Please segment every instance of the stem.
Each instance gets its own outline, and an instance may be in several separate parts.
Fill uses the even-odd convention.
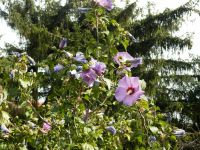
[[[146,131],[147,138],[148,140],[148,129],[146,125],[146,121],[144,116],[138,108],[138,111],[140,115],[141,119],[142,117],[142,122],[143,126]],[[148,143],[150,142],[148,141],[147,139]]]
[[[30,101],[28,101],[28,102],[32,108],[34,112],[38,115],[41,120],[46,123],[48,124],[50,123],[46,121],[37,111]]]
[[[98,44],[99,42],[99,38],[98,31],[99,33],[98,28],[99,21],[98,17],[97,10],[95,10],[96,24],[96,40]]]

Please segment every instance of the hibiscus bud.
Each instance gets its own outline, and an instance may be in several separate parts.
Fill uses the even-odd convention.
[[[81,52],[77,52],[75,58],[74,56],[74,60],[78,61],[79,62],[86,63],[87,61],[83,53]]]
[[[57,64],[54,68],[54,72],[58,72],[64,68],[64,66],[59,64]]]
[[[66,47],[67,45],[67,39],[65,38],[63,38],[60,43],[59,46],[60,49],[62,49]]]
[[[151,142],[155,142],[156,141],[156,137],[154,136],[150,136],[149,138]]]
[[[117,131],[116,131],[115,127],[111,126],[107,126],[106,129],[111,133],[114,135],[115,135]]]
[[[41,132],[46,133],[48,133],[51,129],[51,124],[46,122],[44,122],[42,127]]]

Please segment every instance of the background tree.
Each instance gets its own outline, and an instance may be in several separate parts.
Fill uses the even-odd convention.
[[[184,58],[180,58],[182,53],[188,51],[192,46],[192,42],[189,35],[185,37],[179,37],[173,34],[179,30],[186,17],[184,17],[199,11],[196,8],[198,7],[199,1],[190,1],[185,4],[173,10],[166,9],[164,12],[156,14],[152,14],[152,8],[150,7],[147,15],[141,19],[137,19],[137,16],[133,15],[139,9],[136,9],[136,3],[131,4],[123,11],[118,15],[117,14],[117,19],[120,23],[124,23],[124,25],[130,32],[138,41],[133,43],[128,47],[128,51],[134,56],[144,56],[144,63],[143,68],[138,69],[138,74],[143,74],[143,78],[147,81],[147,89],[149,96],[152,96],[156,101],[161,110],[166,113],[172,118],[173,116],[173,112],[177,112],[180,113],[180,118],[174,118],[180,127],[197,130],[199,128],[199,124],[196,119],[194,121],[189,114],[196,116],[195,111],[200,112],[197,110],[189,112],[188,111],[184,112],[185,111],[184,107],[189,107],[194,108],[193,98],[191,97],[191,91],[195,91],[194,88],[199,87],[199,61],[195,60],[184,60]],[[195,99],[197,108],[199,106],[199,102],[198,98]],[[194,92],[192,95],[195,97],[199,97]],[[166,57],[171,55],[173,57]]]
[[[163,115],[157,111],[157,108],[152,100],[146,101],[144,97],[134,105],[130,107],[124,106],[115,99],[115,90],[120,79],[122,79],[123,74],[116,74],[120,68],[114,63],[113,58],[117,53],[119,48],[125,51],[129,42],[128,32],[112,17],[120,10],[109,11],[93,2],[89,1],[70,1],[63,6],[58,2],[46,0],[43,5],[30,0],[20,1],[15,1],[5,1],[4,5],[6,9],[1,11],[2,15],[14,29],[18,30],[20,35],[26,39],[25,49],[12,52],[12,47],[8,48],[8,56],[0,59],[0,128],[2,132],[0,134],[0,149],[98,149],[152,149],[178,147],[176,138],[172,133],[172,127],[163,120]],[[124,94],[128,93],[132,94],[145,88],[145,86],[139,87],[135,91],[133,87],[128,87]],[[91,66],[100,63],[100,68],[104,66],[103,75]],[[132,77],[130,70],[125,70],[125,73]],[[85,10],[85,6],[90,7]],[[101,63],[105,63],[107,67],[106,67]],[[92,84],[87,83],[92,80]]]
[[[19,34],[26,39],[26,47],[24,50],[39,63],[48,56],[56,51],[59,43],[62,38],[68,38],[68,44],[67,50],[74,52],[80,51],[85,52],[87,58],[92,54],[100,59],[109,62],[110,64],[112,53],[117,51],[117,49],[122,50],[126,49],[135,57],[143,55],[144,61],[144,65],[132,72],[136,75],[140,75],[147,83],[147,91],[149,96],[154,98],[164,113],[178,111],[181,115],[181,120],[173,121],[181,127],[186,127],[187,122],[185,118],[190,117],[193,121],[193,128],[197,129],[199,125],[195,115],[191,116],[184,108],[190,108],[195,111],[193,102],[194,91],[198,91],[199,69],[196,65],[198,61],[185,62],[184,60],[170,59],[166,59],[165,54],[170,53],[178,55],[178,52],[182,51],[186,48],[191,48],[191,42],[190,37],[182,38],[174,36],[173,32],[178,31],[184,20],[184,15],[189,15],[194,12],[197,1],[191,1],[180,7],[174,10],[166,10],[159,14],[153,14],[149,7],[149,13],[141,19],[137,17],[142,11],[136,7],[136,3],[131,4],[124,10],[116,9],[109,13],[102,11],[98,12],[94,12],[97,19],[92,18],[90,13],[83,13],[86,9],[78,9],[79,7],[89,8],[95,4],[88,1],[83,1],[79,2],[71,0],[62,7],[59,2],[51,1],[45,1],[44,7],[41,7],[32,0],[26,0],[24,1],[5,1],[6,11],[1,10],[1,14],[8,22],[10,26],[19,31]],[[107,19],[113,15],[119,23],[113,19],[110,23]],[[51,68],[53,68],[54,62],[59,55],[51,60]],[[135,38],[134,40],[128,32],[124,30],[128,30]],[[198,90],[193,90],[192,84]],[[108,52],[108,57],[103,56]],[[199,101],[198,96],[194,101]],[[190,75],[191,71],[195,75]],[[108,33],[114,31],[111,35]],[[121,23],[122,27],[118,25]],[[111,45],[118,45],[116,47]],[[172,113],[168,115],[171,117]],[[105,15],[107,17],[101,17]]]

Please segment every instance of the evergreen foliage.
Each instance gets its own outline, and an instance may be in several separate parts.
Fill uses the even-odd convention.
[[[193,98],[190,96],[192,91],[197,87],[199,87],[199,61],[195,61],[193,60],[187,61],[183,58],[181,59],[173,58],[173,56],[181,57],[181,52],[187,52],[192,46],[192,41],[190,40],[190,36],[185,37],[178,37],[173,34],[178,31],[184,21],[185,16],[191,15],[194,11],[197,12],[195,8],[199,5],[199,1],[190,1],[185,4],[174,10],[167,9],[163,12],[158,14],[153,14],[149,13],[142,19],[135,20],[129,23],[130,32],[138,41],[137,43],[133,43],[128,47],[128,51],[134,55],[138,55],[139,56],[143,55],[145,59],[143,67],[138,70],[138,74],[143,73],[143,77],[147,83],[147,88],[148,94],[154,98],[157,102],[158,106],[160,106],[162,111],[166,113],[171,112],[169,117],[173,117],[173,112],[179,112],[181,116],[181,120],[178,125],[183,126],[191,130],[198,130],[200,124],[196,122],[197,120],[193,120],[191,116],[188,111],[184,112],[184,107],[191,107],[190,111],[195,108],[193,104]],[[194,116],[199,115],[195,113],[200,111],[196,109],[191,112]],[[196,98],[196,104],[199,108],[199,100],[200,99]],[[172,58],[168,58],[164,55],[168,55],[171,54]],[[177,121],[180,119],[176,117]],[[191,119],[190,123],[187,121]]]
[[[8,23],[12,28],[17,30],[21,36],[26,38],[26,48],[21,51],[25,51],[38,62],[35,68],[43,67],[48,62],[51,70],[56,63],[67,64],[64,60],[62,52],[58,50],[58,44],[62,38],[68,38],[67,50],[74,53],[81,51],[85,53],[87,58],[92,56],[113,66],[115,65],[111,62],[114,52],[126,50],[134,56],[143,56],[144,60],[143,65],[132,72],[134,75],[138,75],[147,82],[146,93],[155,100],[161,111],[166,114],[166,117],[172,118],[174,112],[180,113],[181,117],[172,119],[171,123],[175,124],[182,128],[189,129],[189,131],[196,130],[200,127],[199,116],[200,97],[199,92],[200,87],[199,82],[200,77],[199,70],[199,59],[187,62],[182,59],[165,58],[165,53],[171,53],[175,55],[192,47],[192,43],[189,36],[184,38],[175,36],[174,33],[177,32],[184,21],[184,16],[191,15],[194,11],[198,12],[195,8],[199,1],[191,1],[180,7],[174,10],[166,9],[163,13],[155,14],[150,13],[141,19],[137,17],[142,13],[141,9],[137,8],[136,2],[129,5],[126,9],[122,10],[117,8],[110,12],[106,11],[102,8],[99,8],[95,11],[90,9],[96,4],[88,0],[82,1],[70,0],[62,7],[59,1],[45,0],[43,6],[38,4],[33,0],[9,0],[4,2],[4,6],[6,6],[6,10],[1,10],[0,14]],[[130,137],[127,133],[127,137],[120,137],[123,142],[122,147],[127,145],[129,147],[136,144],[135,149],[145,147],[145,143],[142,143],[142,139],[148,137],[135,135]],[[52,100],[54,95],[59,100],[59,93],[64,95],[63,88],[59,89],[60,85],[64,85],[67,91],[72,90],[54,75],[55,80],[50,85],[54,85],[49,94],[49,99]],[[48,76],[46,80],[39,80],[44,76],[39,74],[38,82],[33,86],[33,92],[39,83],[40,86],[47,86]],[[119,106],[112,106],[107,109],[108,116],[113,115],[111,109],[119,110]],[[171,130],[165,122],[160,121],[158,116],[156,124],[167,127],[167,130]],[[16,65],[10,63],[8,59],[2,59],[2,64],[12,67]],[[21,91],[14,89],[10,89],[9,93],[13,93],[10,97],[18,95]],[[174,136],[169,136],[172,145],[176,148]],[[98,144],[105,148],[113,143],[100,144],[100,140]],[[41,94],[34,91],[31,95],[35,98]],[[13,47],[7,47],[8,55],[13,51]],[[82,125],[82,128],[88,135],[90,128],[85,129]],[[79,143],[81,139],[84,135],[80,135],[76,142]],[[134,36],[135,40],[131,38],[127,31],[128,31]],[[114,76],[115,72],[109,72],[109,76]],[[89,147],[96,144],[85,145],[81,146]],[[75,122],[68,122],[67,126],[71,125]],[[154,144],[155,148],[160,146],[158,143]],[[170,147],[168,142],[164,147]],[[87,93],[84,99],[88,100]],[[134,127],[140,125],[133,123]],[[8,74],[2,78],[8,78]],[[63,134],[69,134],[62,130]],[[69,145],[75,147],[81,145]],[[115,148],[120,145],[112,145]],[[158,109],[156,106],[151,109]],[[14,83],[19,85],[19,81]],[[70,109],[75,109],[71,105]],[[136,116],[141,114],[131,114]],[[76,135],[71,139],[76,139]],[[138,138],[134,141],[134,136]],[[83,7],[88,9],[81,10]],[[57,100],[56,105],[60,104]],[[111,139],[117,141],[120,139]],[[93,138],[89,139],[90,143]],[[68,117],[72,117],[70,113]],[[120,120],[124,118],[116,118]],[[135,134],[139,134],[138,130]]]

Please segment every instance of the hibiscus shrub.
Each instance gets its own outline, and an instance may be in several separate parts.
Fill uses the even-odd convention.
[[[63,30],[61,34],[65,36],[61,40],[59,46],[49,47],[53,52],[45,59],[36,63],[26,52],[20,53],[14,52],[6,57],[0,59],[0,122],[1,128],[0,149],[81,149],[85,150],[104,149],[159,149],[163,148],[168,149],[176,148],[176,138],[172,133],[172,127],[165,121],[165,117],[159,112],[159,108],[155,106],[153,101],[145,95],[145,82],[138,77],[134,76],[134,69],[142,64],[142,58],[135,58],[126,52],[126,48],[131,41],[130,34],[121,27],[115,20],[110,17],[111,3],[108,4],[96,2],[103,7],[95,6],[84,15],[85,17],[80,24],[74,23],[75,31]]]

